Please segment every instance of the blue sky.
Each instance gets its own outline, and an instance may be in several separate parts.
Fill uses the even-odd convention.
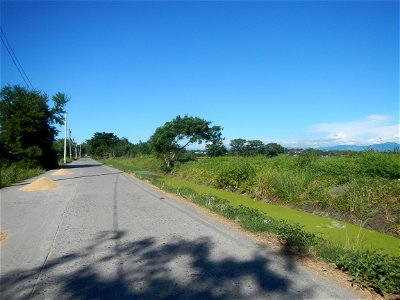
[[[14,51],[35,88],[52,95],[59,91],[64,92],[72,98],[67,107],[72,134],[79,143],[91,138],[96,131],[112,132],[135,143],[148,140],[157,127],[179,115],[198,116],[224,128],[223,134],[227,143],[234,138],[259,139],[265,142],[277,142],[287,146],[321,146],[337,144],[368,144],[387,141],[399,141],[399,2],[286,1],[224,2],[105,2],[58,2],[14,2],[1,1],[1,25]],[[1,51],[1,84],[24,84],[3,45]]]

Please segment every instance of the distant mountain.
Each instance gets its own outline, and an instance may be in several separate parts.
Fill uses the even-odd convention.
[[[320,150],[329,151],[359,151],[359,152],[363,151],[372,150],[382,152],[387,152],[392,151],[398,149],[400,149],[400,145],[399,143],[391,142],[387,142],[387,143],[368,145],[363,146],[359,145],[340,145],[324,147],[319,148]]]

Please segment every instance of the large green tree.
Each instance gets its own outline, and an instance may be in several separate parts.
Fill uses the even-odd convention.
[[[27,89],[17,85],[12,86],[8,85],[1,89],[0,96],[0,156],[9,162],[20,162],[27,166],[41,166],[45,168],[54,168],[57,164],[57,157],[55,152],[52,147],[57,133],[55,125],[63,123],[64,105],[70,100],[62,93],[58,93],[52,97],[53,107],[48,106],[48,96],[41,92]]]
[[[251,156],[256,155],[263,154],[264,150],[264,145],[262,141],[258,140],[248,140],[246,143],[246,155]]]
[[[212,157],[223,156],[227,154],[227,150],[222,140],[215,140],[217,141],[212,141],[212,142],[207,144],[206,147],[206,152],[209,157]]]
[[[232,153],[236,154],[234,155],[238,155],[242,156],[245,155],[246,151],[247,151],[246,146],[246,140],[242,138],[237,138],[239,139],[234,139],[230,141],[230,145]]]
[[[92,138],[85,143],[87,143],[89,155],[98,158],[106,158],[115,156],[115,146],[119,143],[120,139],[113,133],[100,132],[96,132]]]
[[[221,139],[221,134],[222,128],[219,126],[210,126],[211,122],[198,117],[186,116],[182,117],[178,116],[174,119],[166,123],[162,126],[157,128],[155,132],[150,139],[150,143],[153,149],[163,160],[165,165],[164,166],[166,170],[170,170],[177,158],[185,149],[189,145],[195,143],[201,144],[203,142],[215,142]]]
[[[276,143],[269,143],[264,146],[264,149],[266,156],[271,157],[277,156],[285,152],[285,148],[282,146]]]

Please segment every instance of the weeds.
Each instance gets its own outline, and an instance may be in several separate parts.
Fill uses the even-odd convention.
[[[232,190],[239,190],[241,187],[241,191],[247,191],[243,186],[254,177],[254,170],[249,164],[245,163],[239,163],[237,164],[231,165],[224,168],[219,172],[216,179],[216,183],[219,188],[224,188]]]
[[[337,256],[335,263],[338,268],[349,273],[352,277],[352,282],[363,288],[367,287],[371,287],[383,296],[387,292],[396,294],[400,294],[400,257],[390,257],[379,251],[375,251],[371,252],[368,251],[364,252],[348,252]]]
[[[6,167],[2,167],[0,173],[0,188],[6,187],[9,186],[14,183],[42,174],[42,173],[46,171],[41,168],[30,168],[23,166],[22,166],[17,163],[15,163],[10,166]]]
[[[173,170],[173,175],[201,184],[247,194],[262,200],[271,201],[275,203],[289,203],[299,208],[320,210],[342,216],[342,220],[350,221],[356,224],[369,220],[366,224],[371,228],[381,232],[399,236],[398,227],[395,223],[400,217],[400,157],[398,153],[385,153],[368,152],[344,157],[317,157],[312,155],[296,157],[281,156],[270,158],[260,156],[252,157],[219,157],[183,164]]]

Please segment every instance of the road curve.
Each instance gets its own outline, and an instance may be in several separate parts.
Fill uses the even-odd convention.
[[[83,159],[68,165],[70,175],[52,176],[52,171],[42,175],[60,184],[60,188],[44,191],[23,192],[18,189],[34,179],[1,190],[1,230],[7,232],[7,238],[0,245],[1,254],[0,291],[3,299],[152,299],[156,298],[191,299],[351,299],[359,298],[354,294],[306,270],[290,259],[275,253],[221,224],[198,213],[190,206],[180,203],[116,170],[101,165],[91,159]]]

